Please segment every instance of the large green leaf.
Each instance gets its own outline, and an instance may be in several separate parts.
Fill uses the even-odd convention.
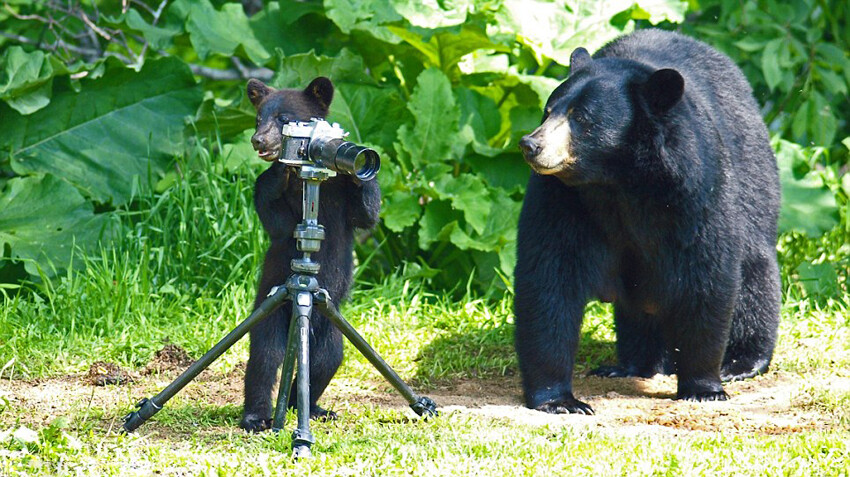
[[[839,223],[837,202],[834,195],[813,172],[799,179],[794,177],[793,170],[795,162],[805,160],[803,149],[799,145],[782,140],[774,141],[782,186],[782,204],[780,213],[779,226],[781,231],[797,230],[814,237],[819,236]]]
[[[415,119],[415,126],[406,124],[399,128],[398,140],[414,164],[423,165],[447,159],[452,146],[457,139],[458,131],[458,111],[448,78],[439,69],[431,68],[422,72],[417,79],[417,83],[408,106]]]
[[[248,22],[256,39],[270,52],[279,49],[289,55],[306,52],[316,48],[321,43],[317,40],[326,37],[336,30],[335,26],[324,18],[319,18],[317,14],[323,14],[323,6],[318,2],[307,2],[292,0],[285,0],[281,2],[268,2],[264,8],[249,18]]]
[[[293,55],[280,58],[280,65],[271,82],[277,87],[296,88],[305,88],[315,77],[324,76],[329,78],[336,84],[347,82],[349,83],[375,85],[376,83],[369,75],[365,73],[366,69],[362,58],[344,47],[337,56],[333,57],[322,55],[317,55],[312,52]]]
[[[404,17],[413,25],[425,28],[434,28],[447,27],[461,24],[466,20],[468,11],[473,8],[472,0],[389,0],[396,11]]]
[[[0,150],[11,155],[13,170],[18,174],[51,173],[68,181],[99,202],[125,203],[131,196],[135,181],[147,182],[151,175],[159,174],[172,155],[182,147],[182,134],[185,116],[194,114],[201,100],[201,93],[186,64],[174,57],[148,61],[139,72],[112,61],[102,77],[94,80],[82,80],[80,92],[73,90],[68,81],[55,79],[51,104],[27,117],[0,105]]]
[[[395,139],[398,125],[408,120],[409,114],[397,90],[368,85],[345,83],[338,83],[330,110],[329,119],[340,123],[343,128],[350,133],[348,140],[361,144],[378,145],[385,149],[390,149]]]
[[[364,1],[360,0],[324,0],[325,12],[328,18],[332,20],[339,28],[343,32],[347,34],[355,30],[362,30],[383,41],[390,43],[397,43],[401,41],[383,25],[402,20],[402,16],[394,9],[389,0]]]
[[[384,225],[392,231],[399,232],[415,223],[419,218],[422,208],[419,203],[419,199],[414,193],[399,190],[395,190],[390,195],[385,197],[385,201],[388,205],[382,208],[381,214]]]
[[[618,0],[602,2],[591,2],[576,0],[504,0],[495,14],[496,27],[500,33],[515,36],[517,40],[533,50],[541,62],[543,58],[550,58],[564,65],[568,65],[571,52],[577,47],[581,46],[593,51],[620,34],[633,28],[631,22],[622,30],[611,24],[611,18],[618,13],[627,10],[634,4],[634,0]]]
[[[186,29],[190,34],[190,39],[198,55],[203,59],[212,53],[227,55],[232,55],[238,46],[242,46],[247,56],[256,64],[262,64],[271,59],[271,55],[257,39],[249,24],[248,19],[241,4],[235,3],[225,3],[220,10],[216,10],[208,0],[198,0],[192,4],[186,24]]]
[[[140,13],[135,8],[130,8],[127,13],[124,21],[129,28],[139,31],[152,48],[159,49],[163,49],[172,45],[174,37],[183,32],[183,21],[162,21],[157,25],[152,25],[146,22]],[[166,19],[171,19],[167,12]]]
[[[117,225],[112,214],[93,214],[93,207],[73,186],[51,175],[10,179],[4,191],[0,191],[0,251],[7,245],[11,248],[12,258],[16,260],[24,260],[26,269],[30,274],[36,274],[39,267],[50,275],[54,270],[67,268],[75,247],[90,252],[101,238],[109,238]]]
[[[426,66],[434,66],[439,68],[447,74],[453,69],[464,56],[477,50],[482,49],[501,51],[509,51],[508,47],[494,43],[489,39],[484,31],[471,26],[466,26],[458,32],[442,31],[436,33],[428,31],[417,33],[398,26],[391,26],[387,28],[426,56],[427,61]],[[428,39],[423,38],[421,33],[427,33]]]
[[[488,199],[488,193],[486,185],[477,175],[463,173],[456,177],[446,174],[434,181],[434,190],[438,193],[440,198],[450,201],[454,209],[463,211],[466,222],[471,225],[476,232],[482,233],[487,222],[487,218],[490,212],[491,204]]]

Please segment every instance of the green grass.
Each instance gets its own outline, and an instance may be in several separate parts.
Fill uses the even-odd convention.
[[[194,382],[135,436],[118,434],[119,418],[141,397],[160,391],[174,376],[150,377],[123,387],[96,388],[56,377],[85,371],[94,361],[108,361],[139,371],[168,340],[197,358],[247,315],[254,297],[257,274],[266,242],[251,206],[251,185],[257,171],[252,165],[226,169],[205,148],[197,148],[182,158],[173,186],[149,199],[140,199],[122,215],[126,233],[98,256],[79,258],[77,268],[18,287],[0,288],[0,475],[439,475],[847,475],[850,471],[848,444],[850,389],[832,384],[850,380],[850,297],[847,290],[847,234],[842,228],[816,241],[792,234],[780,242],[785,298],[780,336],[773,367],[775,374],[807,382],[793,394],[794,412],[812,413],[828,425],[775,435],[765,432],[652,432],[583,425],[581,418],[531,424],[522,416],[473,414],[454,410],[428,422],[411,418],[411,412],[349,397],[329,397],[342,417],[335,422],[315,423],[314,459],[291,463],[289,433],[246,435],[238,429],[242,391],[227,377],[247,359],[247,339],[240,342],[215,363],[206,381]],[[393,367],[418,389],[430,390],[462,381],[502,383],[516,378],[511,295],[481,298],[460,288],[450,293],[430,290],[427,280],[400,271],[373,281],[359,280],[342,312]],[[594,303],[588,306],[577,361],[577,373],[615,359],[610,306]],[[346,359],[336,381],[374,398],[398,399],[361,355],[347,344]],[[16,394],[24,388],[34,389],[42,383],[61,386],[41,409]],[[836,265],[817,288],[805,281],[803,263]]]

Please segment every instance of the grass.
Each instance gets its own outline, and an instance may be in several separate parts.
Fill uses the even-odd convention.
[[[793,384],[788,416],[810,416],[805,425],[782,433],[783,424],[735,430],[735,412],[673,403],[658,392],[612,397],[602,390],[597,408],[603,416],[606,402],[622,401],[630,419],[596,421],[574,416],[550,418],[517,406],[518,387],[510,295],[483,299],[470,292],[441,293],[430,290],[425,280],[400,271],[373,281],[360,280],[342,311],[388,362],[419,390],[454,393],[470,401],[486,404],[496,394],[502,404],[491,409],[450,405],[437,420],[416,420],[365,360],[347,344],[346,360],[323,401],[341,414],[339,421],[314,423],[314,459],[291,462],[289,433],[246,435],[237,428],[241,410],[240,369],[247,356],[247,339],[237,344],[133,436],[116,432],[122,417],[140,397],[159,392],[174,375],[150,375],[124,386],[92,387],[69,375],[84,373],[94,361],[109,361],[131,370],[141,370],[167,341],[198,357],[248,314],[265,241],[250,205],[252,165],[227,170],[203,147],[182,158],[175,185],[149,199],[141,199],[123,213],[125,236],[97,256],[80,258],[77,268],[21,286],[0,289],[0,475],[446,475],[847,475],[850,471],[848,442],[850,395],[850,296],[847,291],[847,232],[838,231],[818,241],[786,235],[779,245],[785,291],[780,338],[771,374],[745,384],[755,389],[787,380]],[[577,361],[577,373],[615,359],[610,306],[595,303],[588,306]],[[800,277],[801,263],[839,263],[824,284],[814,287]],[[678,419],[693,420],[707,416],[725,423],[706,432],[670,425]],[[735,388],[738,401],[746,399],[749,388]],[[651,425],[652,413],[666,423]]]

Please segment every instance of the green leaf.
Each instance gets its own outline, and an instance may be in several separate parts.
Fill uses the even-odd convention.
[[[398,190],[393,192],[384,199],[386,205],[382,208],[381,215],[385,226],[395,232],[400,232],[411,225],[415,224],[422,212],[422,208],[419,204],[419,197],[410,191],[402,191]]]
[[[828,69],[818,67],[814,67],[815,70],[820,78],[821,81],[829,92],[836,94],[841,94],[845,95],[848,93],[847,84],[841,76],[834,72]]]
[[[47,55],[38,50],[28,53],[18,46],[13,46],[4,51],[0,59],[0,98],[21,114],[26,115],[31,114],[43,108],[50,102],[52,89],[52,79],[54,71]]]
[[[198,0],[192,4],[186,24],[186,29],[190,36],[191,42],[200,58],[205,59],[211,54],[233,55],[237,47],[242,46],[249,59],[257,64],[263,64],[272,58],[270,54],[256,38],[241,4],[235,3],[225,3],[218,12],[208,0]]]
[[[31,115],[23,116],[0,105],[0,150],[11,153],[13,170],[18,174],[51,173],[68,181],[99,202],[121,204],[127,202],[133,193],[134,181],[147,182],[151,175],[159,174],[175,152],[182,148],[182,134],[185,116],[194,114],[201,101],[201,94],[187,65],[174,57],[148,61],[139,72],[121,65],[108,68],[103,77],[95,80],[82,79],[80,92],[75,92],[66,81],[54,81],[53,100],[48,106]]]
[[[183,32],[183,27],[182,22],[160,22],[159,26],[151,25],[145,21],[136,9],[130,8],[127,13],[125,18],[125,22],[128,27],[134,30],[138,30],[153,49],[165,49],[173,44],[173,38]]]
[[[679,23],[684,21],[684,17],[688,7],[688,1],[672,0],[640,0],[635,3],[636,8],[641,14],[633,13],[631,18],[648,20],[651,24],[655,25],[664,21],[669,21],[675,23]]]
[[[744,51],[751,53],[759,51],[765,48],[767,42],[763,40],[755,38],[751,35],[733,43],[738,48]]]
[[[375,85],[376,83],[369,75],[363,72],[367,70],[362,58],[344,47],[336,57],[317,55],[313,52],[298,54],[280,58],[280,67],[272,79],[272,84],[278,87],[293,88],[305,88],[315,77],[324,76],[329,78],[336,84],[345,82],[357,84]]]
[[[338,122],[350,134],[348,140],[361,144],[376,144],[387,150],[391,149],[396,136],[398,124],[406,122],[409,118],[409,113],[399,94],[395,89],[366,85],[341,82],[336,84],[337,88],[330,109],[329,119]]]
[[[466,20],[468,11],[473,8],[471,0],[390,0],[393,8],[413,25],[430,29],[460,25]]]
[[[434,190],[438,193],[440,198],[450,200],[453,208],[463,211],[466,222],[471,225],[476,232],[482,233],[486,224],[491,205],[488,199],[488,192],[486,186],[480,178],[474,175],[465,173],[455,177],[449,174],[443,175],[434,182]]]
[[[206,97],[194,116],[193,127],[193,132],[203,137],[213,137],[216,133],[222,137],[229,138],[233,137],[248,129],[254,128],[256,123],[256,112],[248,100],[246,95],[241,95],[236,99],[230,101],[223,99],[216,99],[211,93],[207,93]]]
[[[259,15],[270,10],[272,11],[279,9],[278,13],[285,25],[290,25],[305,15],[312,13],[324,13],[323,5],[317,2],[309,2],[294,0],[284,0],[280,2],[269,2],[264,10],[256,14]]]
[[[479,177],[483,178],[490,187],[503,189],[509,193],[516,193],[524,190],[530,176],[531,170],[518,151],[514,152],[508,152],[492,157],[476,155],[467,156],[463,159]]]
[[[459,213],[453,210],[449,202],[440,200],[432,200],[425,205],[424,213],[419,221],[418,240],[418,245],[421,250],[427,250],[432,243],[440,241],[445,241],[449,240],[452,232],[457,225],[460,218]]]
[[[769,89],[773,91],[782,79],[782,70],[779,63],[780,53],[780,49],[783,44],[783,39],[778,38],[768,42],[762,53],[761,62],[762,72]]]
[[[463,148],[471,142],[474,150],[479,154],[490,156],[494,156],[500,153],[501,149],[489,146],[489,140],[498,134],[501,128],[501,120],[499,111],[494,100],[468,88],[458,88],[454,90],[456,101],[460,108],[459,133],[459,142],[454,146]],[[462,156],[464,152],[461,148],[457,155]]]
[[[486,33],[477,28],[470,26],[466,26],[459,32],[441,32],[435,33],[428,31],[424,33],[431,33],[426,41],[420,34],[401,27],[390,26],[388,29],[425,55],[427,61],[426,66],[432,66],[437,67],[447,74],[453,69],[464,56],[480,49],[484,49],[500,51],[510,51],[506,46],[494,43],[487,37]]]
[[[109,238],[118,225],[111,214],[94,214],[92,204],[85,200],[73,186],[51,175],[11,179],[0,195],[0,251],[7,245],[11,248],[13,260],[25,260],[25,268],[31,274],[37,274],[39,266],[49,275],[68,266],[75,246],[85,251],[91,251],[101,238]]]
[[[551,58],[563,65],[567,65],[572,51],[577,47],[582,46],[592,52],[616,37],[633,29],[633,22],[629,21],[621,29],[611,23],[611,18],[617,14],[631,8],[634,4],[633,0],[618,0],[602,2],[588,2],[565,0],[503,0],[494,14],[493,33],[514,36],[517,41],[529,47],[535,54],[538,63],[544,63],[543,58]],[[653,11],[653,6],[647,5],[647,11]]]
[[[383,25],[399,21],[403,19],[393,7],[390,0],[377,0],[368,2],[357,0],[324,0],[325,13],[339,28],[342,32],[348,34],[355,30],[365,31],[377,38],[388,43],[399,43],[399,39]]]
[[[776,152],[782,187],[782,202],[779,221],[779,227],[781,231],[798,230],[812,237],[817,237],[829,230],[839,223],[838,216],[838,206],[834,195],[813,172],[800,179],[795,179],[792,171],[795,161],[805,161],[804,151],[799,145],[779,139],[774,141],[773,146]]]
[[[399,142],[408,153],[414,164],[426,164],[446,159],[458,135],[458,112],[448,78],[439,69],[431,68],[422,72],[417,79],[417,83],[408,106],[415,119],[415,126],[406,124],[399,128],[398,133]]]
[[[831,297],[835,296],[839,289],[838,278],[835,268],[830,263],[811,264],[803,261],[796,269],[800,281],[807,296],[824,297]]]
[[[330,22],[323,18],[315,18],[308,15],[313,13],[323,14],[322,3],[285,0],[281,2],[268,2],[264,8],[249,18],[248,22],[255,37],[268,51],[274,51],[279,48],[288,55],[306,52],[314,49],[321,45],[320,39],[324,38],[337,31],[336,27]]]

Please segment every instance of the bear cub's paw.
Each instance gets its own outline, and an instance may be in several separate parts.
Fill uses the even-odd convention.
[[[253,414],[246,414],[240,422],[239,426],[247,432],[252,433],[258,433],[266,430],[270,428],[272,424],[272,420],[260,417],[259,415]]]
[[[551,414],[564,414],[569,413],[574,414],[593,415],[594,413],[593,409],[585,403],[576,399],[572,394],[568,396],[548,401],[539,405],[534,409]]]
[[[316,405],[312,405],[310,411],[310,418],[315,420],[322,421],[330,421],[335,420],[339,417],[335,412],[326,410]]]

